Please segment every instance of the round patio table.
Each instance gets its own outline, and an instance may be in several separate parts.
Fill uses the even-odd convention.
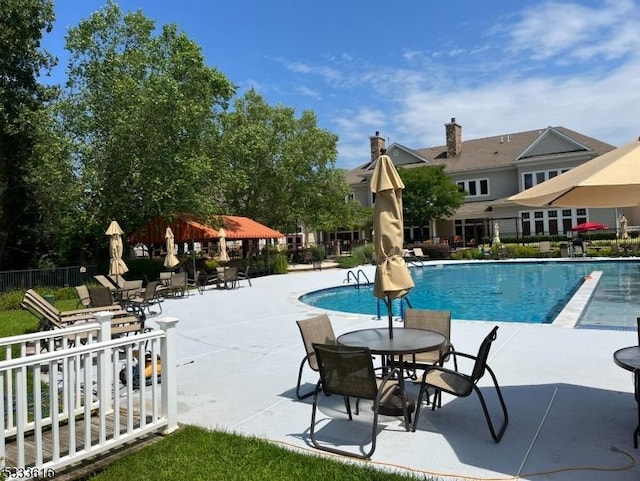
[[[633,372],[634,378],[634,384],[635,398],[638,405],[638,424],[634,432],[634,448],[638,449],[638,438],[640,435],[640,346],[632,346],[620,349],[614,352],[613,356],[615,364],[624,369]]]
[[[398,365],[402,366],[404,355],[426,352],[438,349],[445,343],[445,336],[435,331],[422,329],[404,328],[394,329],[393,338],[389,338],[389,331],[387,327],[357,330],[340,335],[337,339],[337,344],[353,347],[367,347],[374,354],[381,355],[392,360],[398,355]],[[405,395],[403,375],[399,375],[398,380],[400,392],[389,399],[384,405],[380,406],[380,414],[392,416],[401,416],[405,413],[402,398],[404,392],[407,403],[406,409],[410,414],[415,408],[415,400]],[[408,421],[405,417],[405,428],[409,430]]]
[[[431,351],[440,348],[445,341],[445,337],[441,334],[437,332],[423,329],[401,328],[393,330],[393,338],[389,339],[389,330],[386,328],[376,328],[357,330],[340,335],[337,339],[338,344],[356,347],[368,347],[373,354],[390,355],[399,355],[412,354]]]

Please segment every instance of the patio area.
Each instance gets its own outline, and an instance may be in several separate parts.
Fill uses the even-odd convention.
[[[631,374],[615,365],[612,357],[614,350],[638,343],[635,331],[573,329],[548,325],[497,323],[500,327],[488,361],[498,378],[509,412],[510,422],[501,444],[492,441],[477,397],[458,399],[443,394],[443,409],[434,412],[424,408],[416,433],[405,431],[401,418],[381,416],[376,450],[369,463],[384,469],[436,475],[444,479],[525,479],[638,481],[640,468],[636,463],[640,451],[633,449],[633,431],[638,421]],[[298,369],[305,352],[295,321],[324,312],[296,300],[307,291],[342,285],[347,275],[347,270],[328,269],[252,279],[252,288],[245,283],[237,290],[206,290],[203,295],[193,294],[188,299],[170,299],[163,303],[163,317],[178,317],[178,422],[262,437],[310,454],[327,455],[311,447],[309,437],[312,397],[300,401],[294,396]],[[356,445],[370,434],[370,411],[364,403],[359,416],[326,422],[324,414],[334,415],[344,409],[341,398],[323,398],[317,436]],[[494,323],[455,320],[452,325],[452,342],[457,351],[474,353]],[[336,335],[357,329],[386,326],[386,321],[363,315],[328,312]],[[313,389],[318,375],[306,368],[304,389]],[[491,389],[485,392],[492,413],[500,414]],[[363,266],[368,277],[373,280],[374,266]],[[409,390],[417,394],[417,386],[408,382]],[[155,327],[154,317],[147,322]]]

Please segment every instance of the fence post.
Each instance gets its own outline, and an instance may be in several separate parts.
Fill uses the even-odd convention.
[[[106,416],[112,407],[112,392],[115,397],[118,391],[112,378],[111,362],[115,363],[118,361],[117,356],[117,350],[113,354],[113,359],[111,359],[111,351],[101,347],[97,354],[98,378],[99,421],[99,441],[102,446],[106,443]],[[98,337],[98,342],[102,343],[111,339],[111,321],[113,314],[105,311],[95,313],[95,317],[100,326]]]
[[[162,409],[162,414],[167,420],[166,434],[173,432],[177,429],[177,369],[176,338],[175,327],[179,320],[177,318],[167,317],[156,321],[160,328],[165,334],[161,344],[162,381],[161,384]]]

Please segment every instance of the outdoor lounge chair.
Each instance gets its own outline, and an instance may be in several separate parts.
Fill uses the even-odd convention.
[[[121,299],[126,299],[130,297],[134,297],[138,296],[142,293],[143,289],[143,280],[126,280],[121,276],[109,276],[110,279],[115,283],[121,294]]]
[[[217,271],[210,274],[205,271],[201,269],[197,271],[196,276],[196,284],[198,288],[201,293],[205,290],[207,286],[215,285],[218,288],[221,281],[221,277]]]
[[[184,297],[187,293],[187,272],[180,272],[178,273],[172,273],[169,282],[169,288],[165,295],[170,295],[174,297]]]
[[[114,304],[114,300],[112,296],[111,291],[106,287],[94,287],[88,289],[91,307],[104,307],[109,306]]]
[[[107,277],[103,275],[94,275],[94,279],[102,286],[107,288],[115,295],[119,288],[118,287],[114,282]]]
[[[393,378],[396,374],[396,370],[386,368],[385,378],[377,378],[373,364],[373,360],[370,350],[365,347],[351,347],[334,344],[313,344],[320,375],[314,394],[310,432],[310,437],[313,445],[318,449],[338,454],[365,459],[370,458],[376,447],[378,417],[381,404],[394,394],[399,385]],[[361,399],[373,401],[373,416],[371,440],[371,445],[368,451],[361,453],[357,453],[344,450],[319,442],[316,435],[316,414],[318,410],[318,399],[321,391],[326,395],[339,395],[344,397],[349,420],[352,420],[349,398],[353,397],[357,399],[356,406],[356,414],[358,414],[358,405]]]
[[[429,256],[425,255],[421,247],[414,247],[413,250],[413,256],[420,260],[429,260]]]
[[[88,289],[86,285],[80,285],[75,287],[79,299],[76,308],[80,308],[84,307],[85,308],[90,307],[91,302]]]
[[[413,354],[410,359],[405,359],[405,365],[414,371],[413,377],[415,377],[415,369],[423,369],[440,361],[448,361],[450,357],[454,360],[454,369],[457,370],[457,362],[454,348],[450,341],[451,327],[451,311],[445,310],[434,310],[407,308],[404,312],[404,327],[408,328],[423,329],[435,331],[443,335],[446,339],[444,344],[437,350],[421,353]],[[450,356],[442,357],[445,352],[454,353]]]
[[[95,313],[107,311],[112,314],[112,337],[116,337],[144,331],[144,322],[137,317],[131,314],[118,305],[114,305],[92,308],[82,309],[67,311],[60,311],[49,303],[35,291],[30,288],[25,294],[21,303],[21,307],[35,316],[39,319],[39,330],[63,329],[70,326],[78,323],[95,321]]]
[[[240,281],[245,280],[248,282],[250,288],[252,286],[251,279],[249,273],[249,266],[245,267],[244,271],[240,271],[240,269],[237,273],[237,280],[239,286]]]
[[[413,427],[413,431],[415,431],[419,418],[420,409],[425,392],[429,398],[428,391],[431,387],[435,389],[434,398],[432,402],[432,410],[441,407],[441,393],[446,392],[458,397],[467,397],[475,391],[479,398],[491,435],[495,442],[500,441],[508,425],[508,412],[494,372],[486,363],[492,342],[496,339],[498,326],[495,326],[483,341],[476,356],[455,351],[456,356],[470,359],[474,361],[474,365],[471,374],[465,374],[456,370],[447,369],[439,365],[427,367],[423,373]],[[496,432],[481,391],[477,386],[478,381],[484,376],[486,371],[490,374],[502,409],[503,417],[503,422],[500,429]],[[445,356],[454,353],[450,352],[442,354]]]
[[[237,288],[239,279],[238,276],[238,266],[231,266],[225,268],[223,272],[222,279],[225,288]]]
[[[151,305],[158,305],[161,314],[162,310],[161,300],[158,295],[157,289],[158,285],[158,281],[150,281],[147,285],[143,292],[139,295],[132,297],[130,297],[123,301],[123,305],[127,310],[131,309],[135,311],[144,313],[145,308],[150,315],[154,314],[151,310]]]
[[[308,364],[313,371],[318,372],[318,366],[313,345],[314,343],[327,344],[336,344],[336,337],[328,315],[322,314],[307,319],[296,321],[305,347],[306,355],[301,361],[296,388],[296,395],[298,399],[304,399],[314,394],[313,390],[303,395],[300,394],[300,385],[305,364]]]

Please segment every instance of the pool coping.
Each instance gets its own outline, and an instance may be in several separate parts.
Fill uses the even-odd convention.
[[[602,277],[603,271],[594,271],[590,274],[585,276],[582,284],[551,324],[555,326],[569,328],[575,328],[588,305]]]

